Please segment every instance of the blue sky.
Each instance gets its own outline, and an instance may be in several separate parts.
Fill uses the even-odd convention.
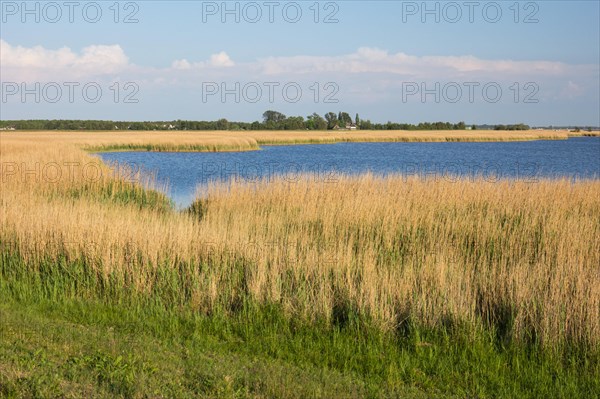
[[[321,1],[226,2],[227,14],[223,2],[181,1],[124,1],[76,2],[71,10],[61,2],[28,2],[26,13],[21,2],[1,1],[1,33],[2,119],[35,118],[145,120],[202,119],[258,120],[265,109],[275,109],[291,115],[345,111],[380,122],[393,121],[412,122],[444,120],[474,123],[504,123],[523,122],[535,125],[600,125],[600,9],[598,1],[503,1],[493,2]],[[81,88],[91,84],[102,91],[97,100],[83,93]],[[123,23],[127,16],[136,23]],[[71,99],[68,87],[74,87]]]

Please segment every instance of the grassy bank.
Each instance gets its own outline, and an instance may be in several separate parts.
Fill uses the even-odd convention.
[[[600,319],[600,199],[600,181],[491,182],[482,180],[422,180],[414,178],[341,177],[332,183],[315,176],[250,184],[216,185],[186,212],[176,212],[167,197],[152,189],[152,179],[124,169],[113,170],[82,150],[83,142],[38,142],[32,139],[1,136],[2,172],[0,243],[0,396],[15,397],[458,397],[591,397],[599,393]]]
[[[327,398],[400,397],[404,398],[479,397],[483,398],[594,397],[599,390],[597,359],[570,354],[563,357],[553,357],[542,352],[515,346],[498,346],[493,336],[456,328],[438,329],[434,331],[413,328],[397,334],[385,334],[352,320],[328,328],[289,320],[276,308],[259,308],[247,305],[236,312],[225,315],[202,316],[162,310],[155,307],[133,307],[86,300],[15,299],[3,294],[0,312],[3,322],[0,327],[2,360],[0,366],[0,397],[119,397],[294,398],[317,397]]]

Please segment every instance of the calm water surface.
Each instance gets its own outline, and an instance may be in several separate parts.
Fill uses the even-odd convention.
[[[600,178],[600,138],[573,138],[565,141],[547,141],[488,143],[346,143],[319,145],[267,146],[260,151],[229,153],[186,153],[120,152],[99,154],[105,162],[112,162],[155,173],[159,184],[168,184],[168,193],[180,208],[186,206],[192,202],[197,192],[201,192],[212,181],[235,179],[242,182],[251,182],[263,178],[284,174],[289,181],[296,181],[301,173],[314,173],[320,181],[333,181],[341,174],[358,174],[368,172],[379,175],[396,174],[426,176],[432,178],[454,180],[459,176],[466,178],[480,176],[490,181],[495,181],[499,178],[514,178],[534,182],[541,178]]]

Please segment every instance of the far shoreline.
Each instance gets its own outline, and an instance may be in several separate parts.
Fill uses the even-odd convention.
[[[600,132],[577,132],[549,130],[509,131],[481,130],[391,131],[358,130],[354,131],[270,131],[266,130],[254,131],[121,131],[54,131],[13,130],[0,132],[1,140],[18,141],[24,143],[53,145],[73,145],[88,153],[133,152],[236,152],[259,151],[262,146],[311,145],[345,143],[355,143],[432,142],[515,142],[549,140],[565,140],[575,137],[600,137]]]

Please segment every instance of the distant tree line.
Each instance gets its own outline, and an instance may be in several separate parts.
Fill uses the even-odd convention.
[[[592,132],[593,131],[592,127],[588,127],[584,128],[578,127],[577,126],[573,128],[572,127],[571,131],[577,133],[582,132],[580,131],[584,130],[588,132]]]
[[[530,130],[530,126],[522,123],[518,124],[510,125],[496,125],[493,130],[504,131],[506,130],[511,131],[515,131]]]
[[[190,121],[184,120],[132,122],[97,120],[20,120],[0,121],[0,129],[5,130],[11,129],[22,130],[158,130],[323,130],[346,129],[379,130],[463,130],[467,127],[464,122],[455,123],[445,122],[440,122],[412,124],[391,122],[383,123],[376,123],[361,119],[358,114],[353,118],[346,112],[329,112],[322,116],[316,113],[309,115],[305,118],[301,116],[288,116],[276,111],[270,110],[263,113],[261,121],[247,122],[235,122],[222,119],[215,121]]]

